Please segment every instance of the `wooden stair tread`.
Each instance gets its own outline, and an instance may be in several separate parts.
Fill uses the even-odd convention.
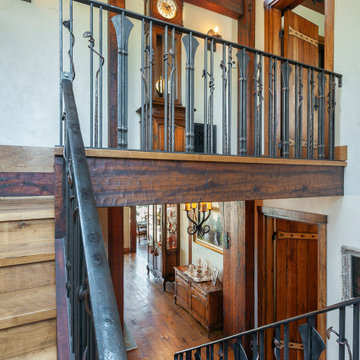
[[[0,294],[0,330],[21,325],[43,320],[51,319],[56,317],[56,289],[55,285],[49,285],[30,289],[11,292]]]
[[[55,222],[53,218],[51,219],[44,219],[22,220],[14,221],[0,222],[0,245],[13,245],[27,243],[54,242],[55,226]]]
[[[53,148],[21,146],[5,145],[0,145],[0,172],[44,172],[48,173],[54,172],[54,152]]]
[[[34,360],[32,359],[41,360],[56,360],[57,358],[57,351],[56,346],[52,346],[52,347],[45,348],[38,351],[35,351],[24,354],[14,357],[9,358],[6,360]]]
[[[21,220],[40,219],[54,218],[54,196],[35,196],[37,197],[9,198],[0,198],[0,222]]]
[[[23,264],[28,263],[32,263],[53,260],[55,259],[54,241],[47,241],[49,242],[31,243],[26,243],[10,245],[0,245],[0,267]]]

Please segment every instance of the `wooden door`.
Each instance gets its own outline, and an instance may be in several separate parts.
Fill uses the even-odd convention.
[[[284,14],[284,38],[283,53],[284,57],[313,66],[319,66],[319,29],[317,25],[300,16],[288,9]],[[307,110],[308,100],[307,96],[308,90],[308,70],[304,68],[301,69],[302,76],[300,78],[300,68],[296,69],[294,65],[291,66],[290,82],[289,127],[290,157],[294,157],[295,151],[295,113],[300,103],[302,104],[302,120],[301,129],[302,157],[306,157],[307,131]],[[313,129],[315,149],[314,156],[316,157],[317,150],[318,118],[318,112],[314,110],[314,122]],[[295,74],[297,70],[302,87],[298,82],[297,88],[299,91],[295,92]],[[317,73],[314,73],[315,87],[314,92],[315,96],[318,92],[317,79]],[[299,93],[301,90],[301,96]],[[298,105],[296,106],[296,100]]]
[[[315,66],[319,66],[319,49],[318,45],[319,35],[319,29],[317,25],[289,10],[284,13],[284,56],[291,59],[310,65]]]
[[[318,295],[318,227],[315,225],[286,220],[276,219],[276,238],[274,238],[274,304],[274,320],[278,321],[299,315],[317,309]],[[301,339],[297,328],[305,321],[300,321],[289,325],[290,349],[290,359],[303,359],[303,353]]]

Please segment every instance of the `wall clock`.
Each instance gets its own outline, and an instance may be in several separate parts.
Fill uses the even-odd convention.
[[[182,25],[183,5],[183,0],[145,0],[145,15],[146,15],[179,25]]]
[[[177,11],[177,4],[173,1],[175,0],[157,0],[157,4],[156,4],[158,12],[162,16],[166,19],[174,19],[176,15]]]

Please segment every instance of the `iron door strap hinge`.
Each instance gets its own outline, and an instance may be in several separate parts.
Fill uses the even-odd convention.
[[[224,237],[224,243],[225,249],[229,249],[231,246],[231,238],[229,233],[227,232],[225,232]]]

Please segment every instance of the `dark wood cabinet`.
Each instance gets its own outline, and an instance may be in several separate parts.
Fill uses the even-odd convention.
[[[180,240],[179,231],[180,225],[179,221],[180,217],[179,210],[179,205],[167,204],[169,205],[157,205],[149,206],[148,227],[148,245],[147,258],[148,262],[147,267],[148,275],[150,271],[156,278],[162,279],[164,291],[166,290],[166,282],[175,280],[175,273],[174,269],[180,262]]]
[[[209,332],[213,330],[222,328],[223,318],[223,295],[222,286],[219,282],[214,286],[210,281],[199,283],[196,282],[184,273],[188,268],[187,266],[179,266],[175,268],[175,302],[185,309]]]

